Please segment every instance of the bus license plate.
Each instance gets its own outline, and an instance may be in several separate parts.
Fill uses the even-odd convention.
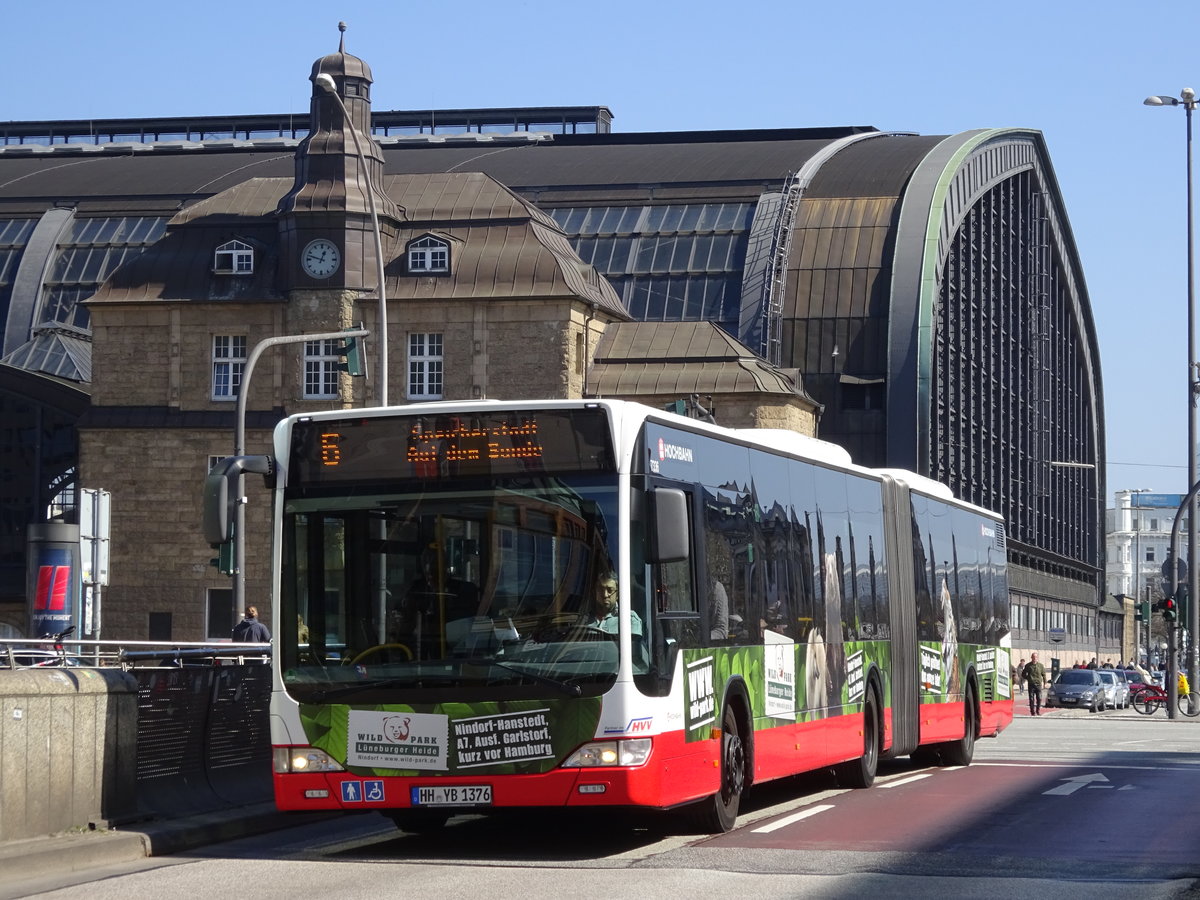
[[[415,787],[411,789],[411,806],[480,806],[492,804],[492,785],[457,785],[455,786],[437,786]]]

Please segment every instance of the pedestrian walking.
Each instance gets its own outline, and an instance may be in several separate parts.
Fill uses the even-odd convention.
[[[1032,652],[1029,662],[1025,666],[1022,672],[1023,678],[1027,685],[1030,714],[1035,716],[1041,714],[1042,708],[1042,693],[1046,679],[1046,671],[1044,665],[1038,661],[1038,653]]]

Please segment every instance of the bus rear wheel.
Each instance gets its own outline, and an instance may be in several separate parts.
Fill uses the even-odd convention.
[[[848,761],[835,767],[835,772],[839,783],[851,788],[869,788],[873,783],[876,776],[879,758],[880,727],[878,706],[874,690],[868,690],[863,709],[863,755],[857,759]]]
[[[964,735],[961,739],[943,744],[940,748],[940,755],[943,764],[947,766],[967,766],[972,762],[977,729],[977,720],[975,696],[975,689],[972,685],[967,691],[964,704]]]
[[[720,783],[718,792],[697,804],[692,813],[693,822],[700,830],[710,833],[724,833],[733,829],[739,810],[741,797],[745,787],[747,757],[745,745],[740,736],[737,719],[731,706],[727,704],[723,712],[721,734]]]

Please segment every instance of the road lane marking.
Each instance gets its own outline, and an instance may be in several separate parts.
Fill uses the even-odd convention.
[[[1127,770],[1200,774],[1200,766],[1142,765],[1121,765],[1083,761],[1079,762],[1045,763],[1039,762],[974,762],[972,767],[1051,768],[1098,768],[1108,770]]]
[[[761,827],[755,828],[752,833],[769,833],[789,825],[833,808],[834,804],[825,804],[808,808]]]
[[[1093,787],[1102,786],[1111,788],[1112,784],[1107,784],[1108,780],[1103,774],[1093,772],[1093,774],[1077,776],[1072,778],[1062,779],[1065,783],[1043,792],[1044,795],[1067,796],[1084,787]],[[1105,784],[1096,784],[1101,781]]]
[[[912,783],[926,778],[931,777],[931,773],[923,773],[914,775],[885,783],[879,785],[880,788],[892,788]]]

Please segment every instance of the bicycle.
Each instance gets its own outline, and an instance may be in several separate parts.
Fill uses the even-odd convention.
[[[1138,713],[1145,715],[1152,715],[1157,712],[1159,708],[1167,705],[1169,698],[1165,690],[1155,685],[1149,685],[1142,688],[1135,693],[1131,701],[1134,708]],[[1185,695],[1177,697],[1177,709],[1183,716],[1192,717],[1200,716],[1200,692],[1190,691]]]

